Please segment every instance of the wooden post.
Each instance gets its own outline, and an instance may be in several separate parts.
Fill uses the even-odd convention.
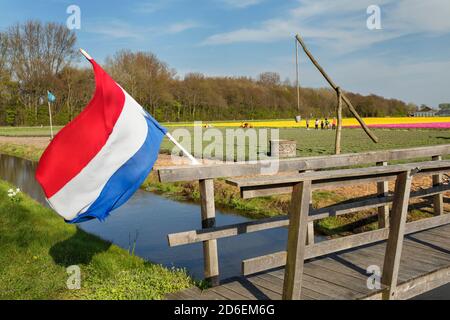
[[[433,203],[434,215],[436,216],[443,215],[444,213],[443,194],[441,193],[434,196],[433,197]],[[442,176],[442,174],[432,175],[432,180],[433,186],[437,186],[441,185],[443,181]],[[432,159],[434,161],[438,161],[442,160],[442,156],[433,156]]]
[[[396,298],[396,290],[402,251],[403,241],[407,216],[409,199],[411,186],[411,179],[410,171],[406,171],[397,176],[391,216],[391,224],[386,249],[382,279],[382,283],[388,287],[383,294],[383,299],[388,300]]]
[[[214,190],[214,184],[213,179],[199,180],[201,200],[202,229],[215,227],[215,213]],[[213,286],[217,286],[219,283],[219,270],[217,246],[217,240],[209,240],[203,242],[204,264],[204,271],[205,279]]]
[[[292,195],[289,213],[290,217],[287,248],[287,260],[286,264],[283,291],[283,300],[300,300],[306,243],[308,217],[309,211],[311,192],[311,181],[303,181],[294,185]]]
[[[314,244],[315,240],[314,233],[314,221],[309,221],[311,222],[308,222],[307,230],[307,234],[306,245],[309,245]],[[312,188],[311,190],[309,207],[309,211],[310,213],[313,208],[313,203],[312,192]],[[310,172],[314,170],[300,170],[299,173],[300,173]]]
[[[341,142],[342,122],[342,95],[340,87],[338,87],[337,90],[338,105],[337,106],[337,126],[336,130],[335,147],[335,154],[340,154],[341,152]]]
[[[337,90],[338,87],[328,75],[325,71],[320,65],[308,49],[306,45],[300,36],[296,34],[296,38],[302,47],[304,51],[311,61],[316,67],[333,89]],[[372,140],[373,142],[377,143],[378,139],[373,133],[367,126],[363,120],[359,115],[354,107],[350,101],[346,96],[347,95],[342,94],[342,98],[348,107],[350,111],[360,124],[363,129]]]
[[[378,222],[379,228],[388,228],[389,226],[389,205],[384,205],[380,207],[378,207]],[[388,181],[377,182],[377,193],[378,197],[383,197],[388,196]],[[376,162],[377,166],[387,166],[387,162]]]

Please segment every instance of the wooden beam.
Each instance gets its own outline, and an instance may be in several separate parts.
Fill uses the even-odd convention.
[[[430,173],[450,171],[450,160],[445,161],[434,161],[418,162],[385,166],[374,166],[370,167],[319,171],[310,171],[302,173],[295,173],[287,175],[259,176],[252,178],[228,179],[227,183],[241,187],[262,187],[274,185],[286,185],[293,184],[305,180],[310,180],[316,183],[327,184],[337,184],[347,180],[354,182],[370,178],[380,178],[389,177],[408,170],[415,173],[422,172]]]
[[[192,166],[185,166],[163,167],[158,168],[159,181],[164,182],[187,181],[196,181],[200,179],[204,179],[226,177],[235,177],[253,175],[259,175],[266,168],[272,165],[276,165],[279,173],[284,172],[306,170],[312,170],[368,164],[383,161],[392,161],[424,158],[428,157],[432,154],[437,155],[446,155],[450,154],[450,144],[438,146],[376,151],[370,152],[347,154],[310,157],[280,160],[268,161],[260,161],[256,163],[240,162],[235,163],[215,164]]]
[[[434,214],[437,215],[444,215],[444,211],[443,194],[438,194],[433,196],[433,204]],[[442,185],[443,180],[442,178],[442,174],[432,175],[432,180],[433,186],[437,186]],[[433,156],[432,159],[434,161],[441,161],[443,157],[439,156]]]
[[[378,222],[379,228],[385,228],[389,227],[389,205],[384,205],[379,207],[378,208]],[[379,197],[384,197],[388,196],[389,189],[388,185],[388,181],[380,181],[382,182],[377,182],[377,193]],[[378,167],[379,166],[387,166],[388,162],[377,162]]]
[[[201,201],[202,228],[206,229],[215,227],[215,213],[214,190],[213,179],[208,179],[206,180],[200,180],[199,182]],[[217,246],[217,240],[208,240],[203,242],[204,264],[204,271],[205,279],[213,286],[219,285],[219,268]]]
[[[307,220],[309,211],[311,192],[311,181],[302,181],[294,186],[292,196],[289,217],[290,215],[289,231],[288,236],[286,265],[283,289],[283,300],[299,300],[301,295],[301,290],[306,242],[307,232]]]
[[[310,259],[345,250],[382,241],[387,239],[389,234],[389,230],[385,228],[344,237],[325,241],[311,245],[306,246],[305,259]],[[281,251],[270,254],[248,259],[242,261],[242,275],[249,275],[271,269],[282,267],[286,264],[286,251]],[[409,234],[433,228],[450,223],[450,215],[444,215],[411,222],[406,224],[405,234]]]
[[[387,242],[382,278],[382,283],[388,287],[384,294],[383,298],[388,300],[396,298],[396,293],[403,243],[405,232],[405,228],[408,210],[408,205],[412,178],[409,171],[399,174],[396,183],[391,218],[391,223],[389,231],[389,236]]]
[[[168,243],[170,247],[217,239],[265,230],[275,228],[285,227],[289,225],[289,221],[287,216],[279,216],[275,217],[256,220],[235,224],[217,227],[181,232],[168,235]],[[387,205],[392,202],[393,196],[381,197],[373,197],[366,199],[349,203],[345,202],[322,208],[316,209],[311,209],[308,219],[309,223],[321,219],[331,216],[337,216],[372,208],[376,208],[382,205]],[[450,185],[443,185],[439,186],[417,191],[411,193],[410,198],[420,198],[434,195],[434,194],[446,192],[450,190]]]

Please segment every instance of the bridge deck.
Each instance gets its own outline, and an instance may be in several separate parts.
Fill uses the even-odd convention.
[[[306,261],[304,270],[302,292],[302,299],[310,300],[327,299],[380,299],[382,290],[370,290],[367,286],[368,273],[366,273],[367,267],[373,265],[383,267],[386,242],[382,242],[332,254],[318,258]],[[412,297],[450,282],[450,224],[405,236],[399,276],[399,297],[404,299]],[[281,299],[283,285],[284,269],[278,269],[246,277],[239,277],[231,279],[214,288],[202,291],[196,287],[167,295],[165,299],[184,300],[254,300]]]

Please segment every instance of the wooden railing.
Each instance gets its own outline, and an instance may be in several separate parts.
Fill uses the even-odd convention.
[[[443,193],[450,190],[450,185],[442,183],[442,174],[450,171],[450,161],[442,161],[442,157],[450,154],[450,145],[340,155],[280,160],[278,164],[278,171],[283,174],[274,176],[262,176],[260,171],[268,165],[261,162],[253,164],[243,163],[220,164],[163,168],[158,170],[160,182],[189,181],[198,180],[200,185],[202,229],[183,232],[168,235],[169,246],[176,246],[203,241],[205,278],[213,285],[219,284],[219,269],[217,247],[217,239],[274,228],[289,226],[287,250],[260,257],[244,260],[242,264],[243,275],[251,274],[278,267],[285,266],[284,299],[295,299],[300,297],[303,260],[387,239],[388,243],[382,281],[389,288],[386,292],[386,299],[395,296],[396,287],[403,235],[450,223],[450,215],[443,215]],[[215,222],[214,189],[213,179],[221,177],[232,178],[226,181],[240,188],[241,196],[245,198],[291,193],[292,197],[288,216],[281,216],[231,225],[216,227]],[[378,208],[380,229],[314,244],[312,240],[314,221],[327,217],[356,212],[371,208]],[[377,195],[350,202],[341,203],[318,209],[313,209],[310,204],[312,190],[320,188],[335,188],[339,186],[377,182]],[[410,198],[422,198],[433,197],[434,217],[415,222],[406,223],[407,204]],[[414,175],[423,175],[432,176],[433,187],[410,192],[411,180]],[[427,158],[433,161],[428,161],[389,165],[388,162]],[[396,180],[396,186],[393,194],[389,194],[387,181]],[[348,169],[349,166],[371,165],[376,166]],[[392,202],[392,210],[389,216],[389,206]]]

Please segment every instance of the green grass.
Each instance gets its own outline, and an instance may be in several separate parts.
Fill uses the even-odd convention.
[[[13,144],[9,143],[0,143],[0,153],[14,156],[34,161],[38,161],[44,150],[42,148],[38,148],[33,146]]]
[[[160,265],[154,264],[132,255],[127,251],[87,233],[72,225],[67,224],[49,209],[43,207],[24,194],[19,194],[16,203],[7,197],[7,190],[12,186],[0,180],[0,299],[161,299],[164,294],[192,286],[194,281],[182,270],[170,270]],[[70,290],[65,286],[69,276],[66,272],[66,267],[76,264],[81,268],[81,290]]]
[[[352,153],[370,151],[437,145],[450,143],[450,130],[445,130],[395,129],[373,129],[374,133],[376,134],[380,141],[376,144],[371,141],[362,129],[346,129],[344,128],[342,132],[342,153]],[[297,141],[297,156],[313,156],[334,154],[334,147],[335,131],[331,130],[307,130],[303,128],[288,128],[279,130],[280,139],[291,139]],[[168,139],[164,139],[162,144],[161,149],[166,150],[173,150],[173,145]],[[214,130],[219,130],[223,133],[224,141],[223,153],[225,154],[226,146],[225,142],[227,137],[231,140],[231,135],[226,136],[225,133],[226,128],[214,128]],[[257,149],[258,152],[268,151],[268,144],[259,142]],[[246,154],[248,154],[248,146],[238,145],[235,140],[234,145],[235,151],[245,149]],[[203,148],[210,144],[210,140],[203,142]],[[181,128],[187,130],[192,134],[193,128]],[[169,128],[172,133],[178,129],[175,128]],[[239,128],[227,128],[234,130]],[[194,139],[191,139],[192,147]],[[208,129],[203,129],[204,132]],[[261,130],[257,128],[254,130]]]
[[[0,136],[17,136],[17,137],[21,136],[25,137],[34,136],[46,136],[50,137],[50,128],[49,126],[46,126],[42,127],[0,127]],[[55,134],[63,127],[61,126],[54,126],[53,129],[54,134]]]

